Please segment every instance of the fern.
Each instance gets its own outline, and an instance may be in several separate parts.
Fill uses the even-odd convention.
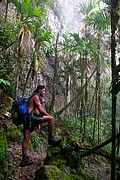
[[[6,86],[11,86],[10,82],[6,80],[2,79],[0,79],[0,86],[2,84]]]

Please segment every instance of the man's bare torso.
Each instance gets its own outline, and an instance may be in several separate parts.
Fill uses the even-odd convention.
[[[37,95],[34,95],[33,97],[29,99],[28,106],[28,113],[30,113],[32,111],[33,114],[40,114],[39,109],[38,111],[37,105],[40,106],[41,106],[40,100],[39,99]]]

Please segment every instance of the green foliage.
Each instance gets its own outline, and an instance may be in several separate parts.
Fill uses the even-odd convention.
[[[9,141],[22,141],[22,139],[21,132],[16,128],[18,127],[14,126],[8,125],[8,128],[6,132],[5,131],[6,137]]]
[[[0,27],[0,51],[4,51],[3,50],[8,48],[12,46],[16,41],[15,38],[16,30],[15,30],[12,23],[11,24],[9,23],[5,23],[7,24],[2,24],[2,27]],[[11,32],[14,28],[14,30],[15,31],[11,33]]]
[[[22,0],[22,2],[21,2],[17,0],[10,0],[10,2],[12,2],[15,6],[18,12],[22,15],[24,15],[23,20],[24,22],[29,21],[29,18],[34,17],[40,17],[41,13],[40,12],[40,8],[34,6],[34,4],[32,4],[30,0]]]
[[[90,15],[91,11],[92,12],[97,6],[98,8],[99,2],[98,0],[97,1],[95,0],[91,0],[87,3],[83,3],[85,2],[80,3],[80,12],[84,15]]]
[[[0,79],[0,85],[7,86],[5,87],[9,88],[11,84],[10,83],[9,81],[2,79]]]
[[[12,72],[13,72],[13,69],[12,62],[11,62],[6,58],[5,60],[4,57],[2,61],[1,59],[0,74],[0,88],[4,93],[5,94],[9,96],[13,96],[14,92],[14,87],[15,87],[14,83],[14,79],[13,75],[14,76]]]
[[[92,12],[91,14],[84,19],[84,22],[88,25],[92,27],[96,30],[100,29],[98,30],[102,32],[105,30],[109,30],[110,24],[110,15],[109,17],[107,12],[103,10],[99,10],[99,11]]]
[[[36,132],[35,131],[31,133],[30,142],[29,142],[31,149],[33,149],[35,151],[39,151],[41,146],[44,144],[44,139],[40,138]]]
[[[100,31],[109,30],[110,22],[110,16],[108,15],[108,11],[105,11],[104,7],[105,9],[104,5],[101,10],[100,7],[100,3],[99,1],[91,0],[88,2],[90,3],[85,4],[87,3],[81,3],[80,6],[80,12],[86,17],[83,20],[84,23],[88,26],[90,26],[94,28],[95,30]]]
[[[84,179],[82,180],[86,179],[84,180],[89,179],[94,180],[94,178],[80,167],[78,170],[78,175]]]
[[[55,130],[55,136],[59,136],[58,137],[62,134],[62,132],[61,128],[57,127]]]
[[[0,161],[5,157],[7,148],[7,142],[6,137],[2,131],[0,129]]]
[[[73,117],[69,117],[66,121],[67,124],[71,135],[76,139],[76,141],[81,139],[80,128],[80,119],[81,118],[77,117],[71,116]]]
[[[60,143],[59,145],[55,146],[55,145],[47,149],[47,155],[45,163],[45,164],[49,165],[48,164],[55,166],[61,170],[63,171],[61,172],[66,172],[67,167],[69,167],[69,177],[73,178],[74,179],[93,179],[92,176],[91,176],[83,170],[82,169],[82,162],[80,156],[80,150],[77,150],[75,147],[75,141],[71,139],[67,138],[64,138]],[[72,175],[75,173],[76,176]]]
[[[115,85],[113,86],[112,84],[112,88],[111,91],[113,95],[114,98],[120,91],[120,73],[119,75],[120,71],[120,64],[116,66],[115,70],[114,70],[117,75],[118,73],[116,80],[115,78],[114,82],[111,82]]]
[[[1,129],[0,132],[0,179],[2,180],[6,179],[9,175],[9,169],[11,168],[12,164],[11,157],[7,150],[7,139],[3,131]]]

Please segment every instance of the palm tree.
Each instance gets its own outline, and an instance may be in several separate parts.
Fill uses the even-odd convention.
[[[18,46],[18,57],[16,61],[15,69],[16,75],[16,93],[15,98],[16,98],[18,93],[17,91],[20,89],[18,88],[23,89],[23,87],[25,75],[23,75],[23,66],[25,66],[25,63],[21,63],[23,62],[23,59],[28,59],[30,58],[31,40],[31,32],[33,32],[34,22],[37,19],[35,18],[40,19],[41,12],[39,7],[34,6],[31,2],[30,0],[10,0],[10,2],[14,4],[16,8],[17,12],[17,18],[20,23],[19,24],[19,29]]]
[[[100,133],[101,115],[101,108],[100,104],[101,100],[100,85],[100,72],[101,60],[100,56],[101,50],[101,40],[102,34],[106,33],[106,30],[108,33],[110,24],[110,19],[108,15],[108,12],[104,10],[104,8],[101,10],[99,7],[99,2],[97,2],[97,6],[96,3],[94,1],[90,1],[90,3],[87,7],[87,5],[85,6],[88,13],[86,15],[83,20],[83,22],[85,22],[90,29],[91,26],[93,33],[94,31],[94,35],[97,34],[98,39],[97,37],[98,44],[97,46],[99,51],[96,60],[97,60],[96,64],[97,63],[96,82],[96,90],[95,111],[95,118],[94,125],[93,138],[94,140],[94,136],[96,127],[96,120],[98,120],[98,144],[100,141]],[[96,5],[93,9],[90,9],[90,4],[92,4],[91,3]],[[91,10],[89,12],[88,9],[89,9]]]

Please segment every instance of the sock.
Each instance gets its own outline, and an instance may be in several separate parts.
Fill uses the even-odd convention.
[[[49,133],[49,138],[52,138],[53,136],[53,134],[51,133]]]
[[[22,156],[22,160],[23,158],[24,160],[27,158],[26,154],[23,154]]]

